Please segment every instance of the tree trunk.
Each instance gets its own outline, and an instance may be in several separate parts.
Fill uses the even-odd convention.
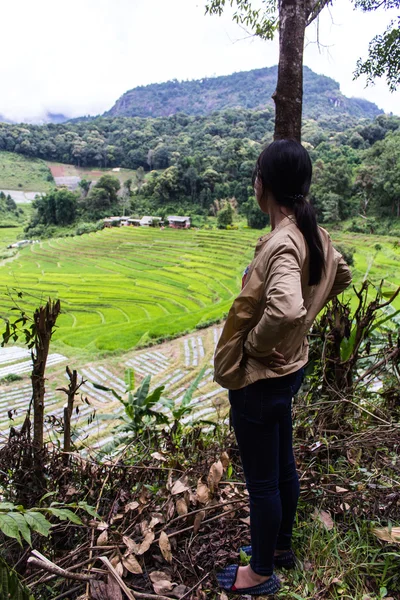
[[[49,350],[50,342],[55,324],[60,311],[60,303],[58,299],[54,304],[50,299],[44,307],[37,309],[34,314],[35,338],[34,350],[32,353],[33,367],[31,379],[32,381],[33,405],[34,420],[33,429],[33,444],[36,453],[40,453],[43,447],[44,417],[45,374],[46,364]]]
[[[274,139],[290,138],[301,142],[302,99],[303,95],[303,52],[305,31],[309,9],[306,5],[305,0],[280,0],[279,9],[279,43],[280,47],[277,88],[273,95],[276,107]]]

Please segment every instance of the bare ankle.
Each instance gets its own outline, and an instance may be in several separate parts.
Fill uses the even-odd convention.
[[[257,574],[259,573],[254,572],[250,565],[248,565],[249,569],[249,574],[250,574],[252,579],[261,582],[266,581],[270,576],[263,575]]]

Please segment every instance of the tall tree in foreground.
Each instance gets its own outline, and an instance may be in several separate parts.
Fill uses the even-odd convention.
[[[263,39],[273,39],[275,32],[279,28],[279,57],[277,86],[273,96],[276,110],[274,139],[291,138],[301,141],[301,129],[303,86],[303,60],[305,29],[319,14],[330,0],[280,0],[278,4],[273,0],[264,0],[264,9],[253,9],[249,0],[227,0],[232,7],[236,3],[237,9],[234,15],[234,20],[252,29],[255,34]],[[226,4],[226,0],[210,0],[206,5],[206,13],[221,15]]]
[[[236,11],[233,16],[234,21],[248,27],[257,36],[267,40],[273,39],[275,32],[279,29],[279,57],[277,86],[273,96],[276,109],[274,139],[293,138],[301,141],[301,126],[303,87],[303,60],[305,29],[315,20],[326,5],[331,4],[333,0],[270,0],[262,0],[263,8],[254,9],[250,0],[208,0],[206,4],[206,13],[221,15],[226,5],[236,6]],[[393,26],[382,40],[376,39],[370,44],[370,60],[363,64],[359,63],[356,76],[365,73],[369,74],[370,79],[383,74],[385,67],[388,73],[387,77],[393,91],[399,80],[400,57],[399,42],[399,32]],[[355,6],[365,11],[383,8],[394,8],[400,6],[400,0],[354,0]]]

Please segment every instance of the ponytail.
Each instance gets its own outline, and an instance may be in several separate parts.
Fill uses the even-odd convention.
[[[308,285],[311,286],[319,284],[321,280],[323,272],[325,271],[325,262],[322,242],[317,223],[315,211],[312,205],[303,198],[303,201],[292,203],[297,225],[304,237],[308,246],[309,252],[309,280]]]
[[[322,275],[325,270],[325,262],[322,242],[316,219],[316,215],[313,207],[306,199],[311,184],[312,166],[308,152],[298,141],[286,139],[281,139],[273,142],[261,153],[257,161],[255,176],[260,179],[264,191],[270,191],[277,203],[288,208],[293,211],[297,225],[304,237],[309,249],[309,286],[316,285],[321,281]]]

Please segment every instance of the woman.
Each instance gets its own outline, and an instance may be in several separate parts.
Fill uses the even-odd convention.
[[[215,353],[215,380],[229,390],[232,420],[241,456],[250,502],[251,547],[247,549],[252,559],[247,567],[229,566],[217,575],[221,587],[237,594],[275,594],[280,587],[279,580],[273,573],[273,565],[291,567],[295,565],[291,544],[292,531],[299,493],[299,485],[292,445],[291,400],[301,386],[304,366],[308,359],[308,343],[306,337],[317,315],[328,301],[344,290],[351,283],[351,274],[343,258],[333,247],[328,233],[317,225],[314,210],[307,200],[312,174],[312,165],[308,154],[301,144],[292,140],[278,140],[269,145],[258,158],[254,183],[255,195],[261,210],[270,216],[272,232],[258,240],[254,258],[245,275],[241,292],[232,305]]]

